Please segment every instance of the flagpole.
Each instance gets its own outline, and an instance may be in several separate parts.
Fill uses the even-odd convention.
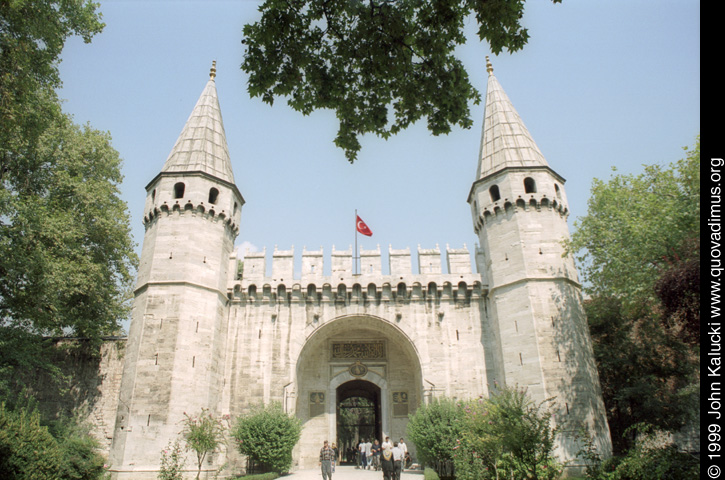
[[[357,209],[355,209],[355,239],[354,246],[355,244],[355,249],[353,253],[353,259],[354,263],[353,274],[354,276],[356,274],[358,261],[357,254],[357,235],[358,231],[357,218]]]

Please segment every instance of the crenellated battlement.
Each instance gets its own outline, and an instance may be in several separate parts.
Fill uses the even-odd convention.
[[[569,216],[569,211],[566,205],[556,199],[550,199],[545,195],[527,195],[528,199],[520,196],[513,201],[506,198],[494,202],[490,205],[483,207],[478,213],[477,220],[474,226],[476,235],[480,229],[485,227],[485,224],[500,215],[509,214],[525,211],[539,212],[543,210],[552,210],[558,212],[561,217],[565,219]]]
[[[275,249],[272,254],[272,275],[267,276],[267,252],[246,252],[244,259],[244,268],[241,276],[230,283],[228,290],[251,301],[330,302],[377,302],[424,301],[430,299],[448,299],[469,302],[472,297],[478,298],[488,286],[482,284],[481,275],[472,271],[471,255],[467,247],[453,249],[447,246],[442,255],[439,246],[432,249],[417,248],[418,270],[413,270],[410,248],[396,249],[389,247],[388,252],[389,274],[383,274],[380,245],[374,250],[359,249],[359,272],[354,269],[353,249],[339,250],[332,246],[330,272],[325,275],[324,251],[303,249],[301,275],[296,278],[294,268],[294,247],[288,250]],[[442,256],[445,259],[449,274],[442,273]],[[229,260],[236,262],[236,255]]]
[[[228,215],[225,210],[216,208],[213,204],[208,206],[201,202],[194,204],[190,200],[183,204],[178,201],[171,205],[164,201],[160,206],[155,206],[145,214],[142,221],[147,230],[153,222],[161,215],[170,215],[174,214],[183,215],[188,214],[214,221],[220,221],[225,223],[232,231],[235,236],[239,233],[239,225],[236,224],[233,217]]]

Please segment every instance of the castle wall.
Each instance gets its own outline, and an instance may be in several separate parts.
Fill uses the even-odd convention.
[[[33,393],[45,418],[74,417],[89,427],[91,435],[98,440],[102,454],[108,457],[113,436],[116,413],[123,369],[126,338],[113,338],[105,341],[98,350],[90,350],[84,339],[65,339],[58,342],[54,362],[67,380],[66,388],[58,388],[57,378],[50,378],[44,371],[34,372],[35,378],[28,382],[35,389]]]
[[[227,379],[221,410],[235,418],[256,403],[278,401],[291,413],[296,414],[304,423],[302,438],[294,453],[298,467],[315,466],[322,439],[336,441],[335,388],[352,379],[348,371],[356,358],[332,358],[331,345],[337,341],[381,341],[387,346],[384,358],[360,359],[369,371],[360,378],[381,387],[383,411],[383,435],[398,438],[406,434],[407,416],[422,402],[436,396],[467,398],[488,394],[489,372],[483,345],[491,341],[491,332],[483,304],[485,289],[478,275],[471,272],[470,255],[465,248],[445,253],[455,257],[456,274],[424,274],[411,272],[410,250],[393,250],[396,275],[353,274],[351,252],[334,251],[334,276],[311,275],[303,253],[303,275],[297,280],[286,255],[273,254],[272,278],[255,273],[264,270],[265,257],[258,254],[245,259],[245,275],[230,286],[232,297],[229,318],[229,352],[226,363]],[[381,272],[379,254],[372,250],[366,257],[368,271]],[[309,405],[310,394],[316,398],[318,392],[325,393],[326,403],[317,410]],[[404,393],[408,403],[404,415],[394,403]]]

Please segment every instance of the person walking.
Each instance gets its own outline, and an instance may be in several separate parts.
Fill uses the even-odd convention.
[[[359,461],[358,462],[359,468],[364,469],[365,469],[366,465],[365,450],[365,440],[361,439],[360,443],[358,446],[358,452],[359,458],[358,456]]]
[[[402,454],[403,458],[402,467],[404,469],[408,467],[410,458],[407,446],[404,441],[404,437],[401,437],[399,442],[398,443],[399,448],[402,450]]]
[[[336,464],[340,461],[339,453],[339,449],[336,444],[337,443],[333,442],[331,447],[334,453],[334,456],[332,464],[332,473],[335,473],[335,468]]]
[[[372,444],[370,440],[368,439],[365,444],[365,456],[367,464],[367,469],[371,469],[373,465],[372,448]]]
[[[383,449],[381,456],[381,466],[384,480],[392,480],[393,476],[394,469],[394,465],[392,449]]]
[[[335,453],[333,449],[328,445],[328,441],[326,440],[323,442],[323,446],[320,451],[319,462],[321,468],[323,480],[332,480],[332,467],[334,460]]]
[[[393,469],[392,480],[400,480],[402,469],[403,454],[402,450],[396,441],[393,445],[392,453],[393,459]]]

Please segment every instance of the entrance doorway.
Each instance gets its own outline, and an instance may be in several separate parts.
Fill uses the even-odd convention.
[[[372,442],[376,439],[380,439],[382,434],[381,409],[381,391],[378,386],[370,382],[362,380],[353,380],[342,384],[336,389],[337,399],[336,405],[337,429],[337,437],[343,463],[356,464],[357,445],[363,440]]]

